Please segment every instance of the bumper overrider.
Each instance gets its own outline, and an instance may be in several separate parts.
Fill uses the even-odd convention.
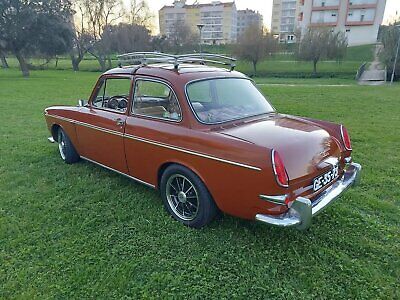
[[[361,165],[356,163],[348,163],[343,176],[324,191],[312,202],[308,199],[303,197],[297,197],[287,212],[280,215],[273,215],[257,214],[255,217],[256,220],[273,225],[285,227],[290,226],[294,226],[298,229],[303,230],[309,228],[312,222],[312,218],[323,210],[332,203],[346,190],[350,187],[358,184],[360,180],[361,169]],[[280,202],[280,196],[270,196],[260,195],[260,198],[276,203]]]

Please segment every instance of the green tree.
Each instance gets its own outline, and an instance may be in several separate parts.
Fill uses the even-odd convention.
[[[0,0],[0,43],[4,51],[7,51],[15,55],[19,63],[23,76],[29,76],[29,65],[26,60],[29,55],[43,55],[47,57],[53,57],[58,54],[65,53],[67,49],[71,47],[72,35],[70,20],[72,14],[70,0]]]
[[[302,36],[300,41],[297,46],[295,54],[298,60],[309,61],[313,62],[313,74],[315,75],[317,72],[317,64],[320,60],[325,59],[333,59],[340,61],[345,57],[347,49],[347,39],[343,33],[339,31],[339,32],[332,31],[331,29],[325,28],[320,28],[309,28],[306,33]]]
[[[380,60],[386,65],[388,73],[390,74],[392,73],[397,49],[398,49],[397,44],[399,40],[400,34],[400,27],[395,25],[400,25],[400,20],[385,28],[382,32],[381,37],[381,41],[383,45],[383,49],[380,53]],[[395,70],[396,77],[398,77],[400,73],[400,51],[398,52],[398,58],[396,63]]]
[[[254,75],[256,75],[257,71],[257,63],[267,56],[277,51],[278,47],[278,43],[276,39],[264,29],[260,29],[257,25],[250,25],[238,38],[238,42],[235,47],[234,52],[237,56],[243,59],[252,63],[253,67]]]

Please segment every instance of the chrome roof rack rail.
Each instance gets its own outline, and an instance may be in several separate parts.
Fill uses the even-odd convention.
[[[235,64],[236,59],[234,58],[223,55],[207,53],[196,53],[190,54],[174,55],[158,52],[133,52],[122,54],[117,56],[119,61],[119,66],[146,65],[149,63],[169,63],[173,64],[175,69],[178,69],[180,64],[184,63],[203,64],[209,63],[210,64],[218,64],[226,66],[229,66],[231,71],[233,71],[236,65]]]

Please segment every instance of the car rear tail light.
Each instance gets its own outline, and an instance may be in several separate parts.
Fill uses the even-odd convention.
[[[281,186],[284,187],[288,187],[289,179],[282,159],[277,151],[273,149],[271,154],[272,158],[272,163],[273,169],[277,183]]]
[[[344,145],[347,150],[352,150],[350,137],[346,128],[342,125],[341,126],[341,134]]]

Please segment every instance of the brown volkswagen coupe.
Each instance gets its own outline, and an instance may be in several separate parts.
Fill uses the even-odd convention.
[[[199,228],[211,222],[218,210],[237,217],[256,220],[279,226],[295,226],[300,229],[307,229],[311,224],[312,218],[335,200],[349,187],[358,182],[361,169],[359,164],[352,162],[350,136],[343,125],[278,113],[256,87],[253,81],[241,73],[234,71],[233,59],[224,56],[205,54],[173,56],[168,54],[142,52],[122,55],[120,59],[129,64],[110,70],[100,76],[87,103],[81,99],[78,106],[56,106],[47,108],[44,115],[51,134],[50,141],[57,142],[61,158],[68,164],[84,159],[129,177],[134,180],[159,190],[166,210],[177,220],[188,226]],[[228,68],[214,66],[218,64],[228,65]]]

